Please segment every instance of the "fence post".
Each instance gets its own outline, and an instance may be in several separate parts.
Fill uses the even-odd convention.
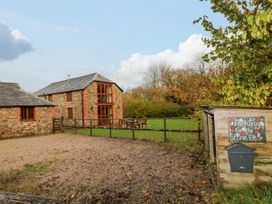
[[[92,119],[90,119],[90,132],[89,133],[91,137],[92,135]]]
[[[109,127],[110,135],[110,139],[112,136],[112,125],[110,120],[110,129]]]
[[[75,135],[77,132],[77,123],[75,118],[74,120],[74,129],[75,127],[74,131]]]
[[[132,121],[132,139],[135,139],[135,133],[134,124],[135,122],[133,118]]]
[[[166,125],[166,118],[164,116],[164,142],[168,141],[167,140],[167,136]]]
[[[202,140],[201,139],[201,129],[200,122],[200,118],[198,118],[198,141]]]
[[[64,132],[64,123],[63,122],[64,118],[62,117],[60,118],[61,128],[61,132]]]

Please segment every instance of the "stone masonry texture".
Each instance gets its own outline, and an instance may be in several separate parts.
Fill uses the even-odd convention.
[[[25,121],[21,120],[20,115],[20,107],[7,107],[3,108],[0,108],[0,139],[3,138],[18,137],[25,136],[42,135],[49,134],[53,132],[53,121],[54,107],[35,107],[35,119],[33,120]]]
[[[72,92],[72,101],[67,101],[66,96],[67,93],[60,93],[52,94],[52,101],[56,106],[56,117],[63,117],[64,121],[64,125],[74,125],[74,120],[68,118],[68,108],[73,108],[73,119],[85,119],[84,124],[85,126],[89,125],[90,121],[86,119],[98,119],[98,111],[97,107],[98,103],[97,98],[97,83],[93,82],[83,90],[75,91]],[[113,82],[112,86],[113,90],[113,115],[114,119],[119,119],[123,117],[122,102],[122,92]],[[77,125],[82,127],[82,120],[77,120]],[[42,98],[48,99],[48,96],[42,96]],[[84,102],[82,105],[82,96]],[[81,113],[84,112],[84,115]]]

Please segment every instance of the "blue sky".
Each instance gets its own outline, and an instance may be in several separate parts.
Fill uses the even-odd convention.
[[[205,14],[218,25],[224,25],[225,21],[222,17],[211,12],[209,3],[196,0],[110,0],[84,0],[76,1],[52,0],[42,1],[26,0],[22,1],[8,0],[0,1],[0,23],[9,27],[10,31],[14,30],[19,32],[25,46],[28,42],[32,48],[25,49],[19,53],[12,59],[5,58],[0,61],[0,80],[19,82],[23,88],[29,91],[34,91],[54,81],[65,79],[69,73],[73,77],[91,73],[98,72],[114,80],[123,87],[132,87],[140,84],[142,75],[151,63],[158,63],[159,60],[172,62],[178,66],[188,61],[183,59],[182,63],[178,60],[184,56],[189,58],[199,50],[205,50],[198,39],[203,35],[208,36],[200,25],[193,25],[193,20]],[[1,42],[5,39],[0,37],[0,45],[6,45]],[[195,47],[195,49],[187,51],[188,47]],[[4,50],[0,48],[0,56]]]

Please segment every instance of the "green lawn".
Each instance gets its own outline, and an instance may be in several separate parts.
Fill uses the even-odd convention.
[[[198,128],[198,120],[197,118],[187,119],[172,118],[168,118],[167,120],[166,118],[166,129],[182,129],[197,130]],[[147,128],[158,128],[163,129],[164,127],[164,119],[148,119],[147,126]]]
[[[271,204],[272,202],[272,187],[271,185],[269,186],[261,186],[257,187],[249,186],[238,189],[221,189],[216,192],[213,197],[213,202],[211,203],[230,204]]]
[[[198,146],[198,133],[191,133],[171,132],[167,132],[167,142],[173,146],[178,147],[191,147],[197,144]],[[173,129],[184,130],[198,130],[198,118],[189,119],[185,119],[171,118],[166,120],[166,129],[175,130]],[[160,143],[164,141],[164,132],[158,131],[134,130],[135,139],[142,139],[149,140]],[[147,126],[146,128],[157,129],[164,129],[164,119],[148,119]],[[132,138],[132,130],[118,130],[112,129],[112,137],[121,138]],[[92,136],[100,136],[109,137],[110,133],[110,129],[104,129],[92,128]],[[90,135],[90,129],[86,128],[84,129],[77,129],[76,132],[77,134],[86,135]]]

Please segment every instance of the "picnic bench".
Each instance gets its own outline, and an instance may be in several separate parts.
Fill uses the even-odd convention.
[[[135,119],[127,118],[122,118],[124,119],[119,119],[119,128],[130,128],[128,129],[135,128],[141,128],[146,127],[147,123],[147,118],[139,118]]]

